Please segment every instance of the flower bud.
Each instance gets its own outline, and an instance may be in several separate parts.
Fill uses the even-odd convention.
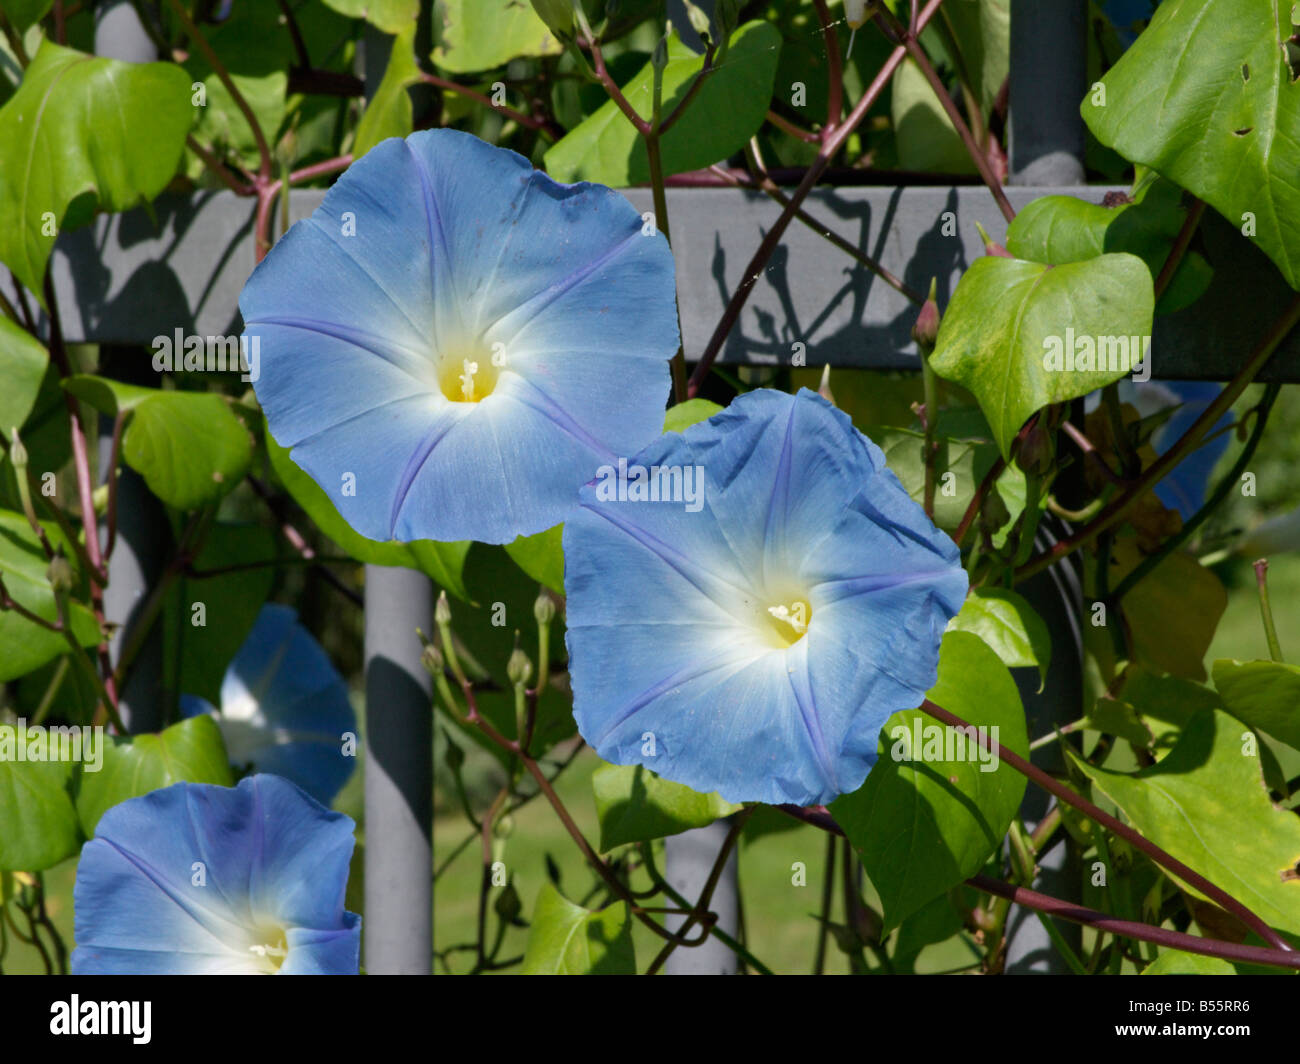
[[[21,472],[28,465],[28,453],[20,438],[18,429],[14,427],[11,435],[10,460],[17,471]]]
[[[1042,476],[1048,472],[1055,458],[1055,443],[1053,433],[1042,424],[1040,419],[1030,428],[1021,442],[1016,455],[1016,462],[1020,469],[1026,473]]]
[[[667,46],[667,38],[666,36],[658,40],[652,53],[651,62],[653,67],[661,71],[666,67],[668,61]]]
[[[985,253],[992,256],[1010,258],[1014,257],[1009,253],[1005,247],[993,241],[987,232],[980,223],[976,222],[976,227],[980,235],[985,248]]]
[[[936,299],[936,281],[932,279],[929,295],[922,305],[910,334],[924,355],[928,355],[934,349],[939,331],[940,315]]]
[[[517,645],[511,655],[507,665],[507,677],[511,684],[517,686],[523,686],[527,684],[532,675],[533,667],[531,661],[526,654]]]
[[[555,603],[549,592],[543,589],[539,594],[534,604],[534,617],[539,626],[545,626],[551,623],[555,615],[556,610]]]
[[[823,369],[823,373],[818,388],[818,394],[824,399],[833,405],[836,405],[834,396],[830,386],[830,378],[831,366],[828,362]]]
[[[440,592],[435,608],[435,622],[440,626],[450,624],[452,618],[451,609],[446,594],[445,590]]]
[[[850,27],[855,30],[865,24],[870,0],[844,0],[846,18]]]
[[[56,593],[67,593],[72,591],[75,585],[75,576],[74,571],[70,563],[60,550],[50,562],[47,571],[47,577],[52,587]]]
[[[432,676],[436,678],[442,675],[444,670],[444,661],[443,654],[434,643],[426,643],[422,651],[420,660],[422,665]]]
[[[522,905],[517,891],[513,883],[507,883],[505,887],[499,892],[494,903],[494,911],[504,924],[514,924],[522,911]]]
[[[710,38],[710,16],[689,0],[683,0],[689,22],[697,34],[706,41]]]

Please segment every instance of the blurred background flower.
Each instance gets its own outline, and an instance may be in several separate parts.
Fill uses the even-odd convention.
[[[295,611],[281,604],[264,605],[250,634],[228,668],[222,684],[220,710],[197,696],[181,696],[181,712],[186,718],[209,712],[217,719],[233,766],[281,776],[295,783],[322,804],[329,806],[350,775],[356,764],[356,742],[347,743],[347,735],[356,735],[357,723],[345,683],[321,647],[298,621]]]
[[[355,974],[359,971],[360,917],[342,909],[354,839],[352,819],[326,810],[290,783],[273,776],[257,775],[241,781],[236,788],[180,783],[116,805],[99,820],[94,837],[82,848],[74,891],[76,948],[72,956],[73,974]]]

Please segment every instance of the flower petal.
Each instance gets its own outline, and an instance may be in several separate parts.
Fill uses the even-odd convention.
[[[335,932],[349,929],[342,906],[353,842],[353,823],[344,815],[328,812],[287,781],[271,776],[252,776],[233,788],[181,783],[124,802],[105,813],[79,861],[75,891],[77,949],[73,953],[73,971],[259,971],[252,948],[265,928],[273,927]]]
[[[384,142],[347,170],[309,221],[294,226],[254,272],[240,299],[248,338],[260,346],[256,390],[273,435],[330,496],[346,520],[367,538],[508,541],[561,523],[575,503],[577,490],[609,455],[633,453],[658,436],[669,385],[668,365],[679,341],[671,251],[661,233],[643,234],[641,217],[624,197],[599,185],[556,183],[519,156],[455,130],[434,130]],[[444,388],[462,370],[498,377],[494,391],[469,402]]]
[[[582,489],[582,506],[565,527],[568,636],[575,716],[581,733],[602,757],[620,764],[641,763],[669,779],[737,801],[816,803],[856,789],[874,762],[879,729],[892,712],[916,705],[935,680],[940,638],[948,620],[959,609],[968,584],[955,544],[932,524],[885,466],[882,453],[841,414],[806,389],[796,397],[765,391],[746,393],[714,418],[656,442],[628,463],[629,468],[704,466],[704,506],[696,513],[679,503],[617,501],[596,482]],[[797,601],[810,607],[806,628],[766,632]]]

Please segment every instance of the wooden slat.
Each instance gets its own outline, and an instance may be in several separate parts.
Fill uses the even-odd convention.
[[[69,340],[145,344],[176,329],[207,336],[238,333],[238,294],[252,266],[252,201],[223,190],[157,201],[157,227],[142,210],[98,218],[91,227],[61,236],[54,257],[55,284]],[[807,227],[795,221],[758,284],[723,352],[725,362],[763,364],[789,360],[802,342],[807,364],[915,370],[918,361],[909,334],[914,312],[907,300]],[[927,187],[817,189],[809,198],[807,211],[921,291],[936,275],[943,306],[964,269],[982,253],[975,222],[1002,240],[1006,225],[985,189],[979,186]],[[1289,298],[1289,290],[1268,260],[1211,211],[1202,226],[1217,272],[1215,287],[1193,307],[1160,320],[1153,342],[1156,376],[1167,379],[1227,379]],[[676,256],[683,330],[688,357],[699,356],[758,243],[781,209],[763,194],[724,189],[671,189],[667,195]],[[1287,342],[1261,379],[1300,380],[1300,335]],[[1105,188],[1053,189],[1020,187],[1007,190],[1017,208],[1046,193],[1074,194],[1099,203]],[[291,216],[301,219],[320,203],[322,191],[294,192]],[[639,211],[651,210],[649,190],[633,189],[626,194]]]

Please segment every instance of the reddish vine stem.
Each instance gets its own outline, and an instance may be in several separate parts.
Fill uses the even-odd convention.
[[[843,73],[838,38],[825,0],[814,0],[815,11],[821,27],[827,53],[828,71],[828,89],[827,128],[832,128],[841,121],[843,108]]]
[[[1292,952],[1291,945],[1248,907],[1134,830],[993,739],[985,732],[926,698],[920,707],[924,712],[950,726],[974,734],[978,742],[995,757],[1000,759],[1063,802],[1072,806],[1140,850],[1155,862],[1235,916],[1278,951]]]
[[[953,535],[954,542],[960,546],[974,521],[989,491],[1006,467],[1006,461],[999,456],[980,484]]]
[[[497,104],[489,97],[478,91],[433,74],[421,72],[420,79],[445,91],[454,93],[475,101],[535,132],[545,135],[554,140],[554,133],[545,121],[523,113],[503,104]]]
[[[1016,213],[1007,198],[1001,182],[992,170],[986,153],[981,149],[939,75],[918,40],[916,31],[906,31],[887,9],[883,6],[874,17],[887,34],[901,41],[935,93],[1007,222],[1014,220]]]
[[[707,47],[705,60],[701,70],[696,75],[683,98],[660,124],[658,128],[658,137],[662,138],[667,132],[681,117],[694,100],[707,78],[712,73],[716,47],[711,41]]]
[[[593,38],[581,42],[591,51],[594,71],[598,79],[616,105],[642,137],[651,132],[651,122],[640,115],[630,103],[606,68],[602,51],[599,42]]]
[[[102,636],[95,651],[99,665],[104,714],[122,731],[118,708],[118,691],[109,654],[108,641],[102,637],[107,625],[103,604],[103,585],[106,581],[106,570],[100,545],[98,523],[94,506],[87,442],[78,399],[64,389],[64,401],[68,413],[75,475],[77,483],[86,553],[95,579],[89,581],[91,609]],[[63,339],[60,316],[50,274],[47,269],[44,284],[49,316],[49,347],[51,356],[62,378],[66,379],[72,376],[73,371]]]
[[[1124,920],[1020,886],[1015,886],[981,874],[970,878],[967,883],[977,889],[1042,913],[1116,935],[1148,942],[1165,947],[1239,962],[1300,969],[1300,953],[1209,939],[1133,921]]]
[[[819,143],[820,139],[818,134],[800,127],[791,121],[785,118],[775,111],[769,109],[766,116],[767,121],[789,135],[809,143]]]
[[[604,882],[614,895],[627,903],[631,911],[644,925],[658,936],[670,942],[676,940],[679,945],[697,945],[709,936],[708,928],[694,940],[685,939],[668,931],[645,913],[631,893],[595,851],[585,837],[535,759],[524,753],[519,742],[509,739],[500,732],[479,712],[472,682],[467,680],[460,685],[468,707],[468,713],[465,722],[477,727],[488,739],[508,753],[518,758],[537,784],[588,863]]]
[[[257,146],[260,162],[259,178],[263,182],[269,181],[272,168],[272,156],[262,128],[246,99],[234,83],[227,69],[196,25],[180,0],[168,1],[187,35],[203,55],[230,95],[251,129]]]
[[[677,936],[685,936],[695,924],[705,921],[708,914],[707,910],[729,856],[734,848],[745,823],[752,814],[755,807],[750,806],[735,814],[729,832],[720,848],[705,884],[696,903],[677,932]],[[645,975],[657,974],[670,955],[680,943],[676,938],[667,942],[649,966]]]
[[[1300,968],[1300,954],[1295,951],[1248,946],[1185,934],[1137,922],[1122,920],[1091,909],[1022,887],[1016,887],[982,875],[977,875],[965,881],[970,886],[1037,911],[1101,930],[1197,954],[1279,967]],[[795,819],[823,830],[834,836],[845,837],[844,830],[823,807],[802,807],[784,805],[775,807]]]
[[[905,45],[896,46],[844,123],[822,130],[821,149],[790,198],[790,202],[768,232],[749,262],[690,379],[688,393],[690,397],[695,397],[741,313],[753,289],[798,209],[826,170],[835,154],[862,121],[871,107],[879,97],[907,53]],[[942,0],[929,0],[918,19],[918,33],[941,6]]]

